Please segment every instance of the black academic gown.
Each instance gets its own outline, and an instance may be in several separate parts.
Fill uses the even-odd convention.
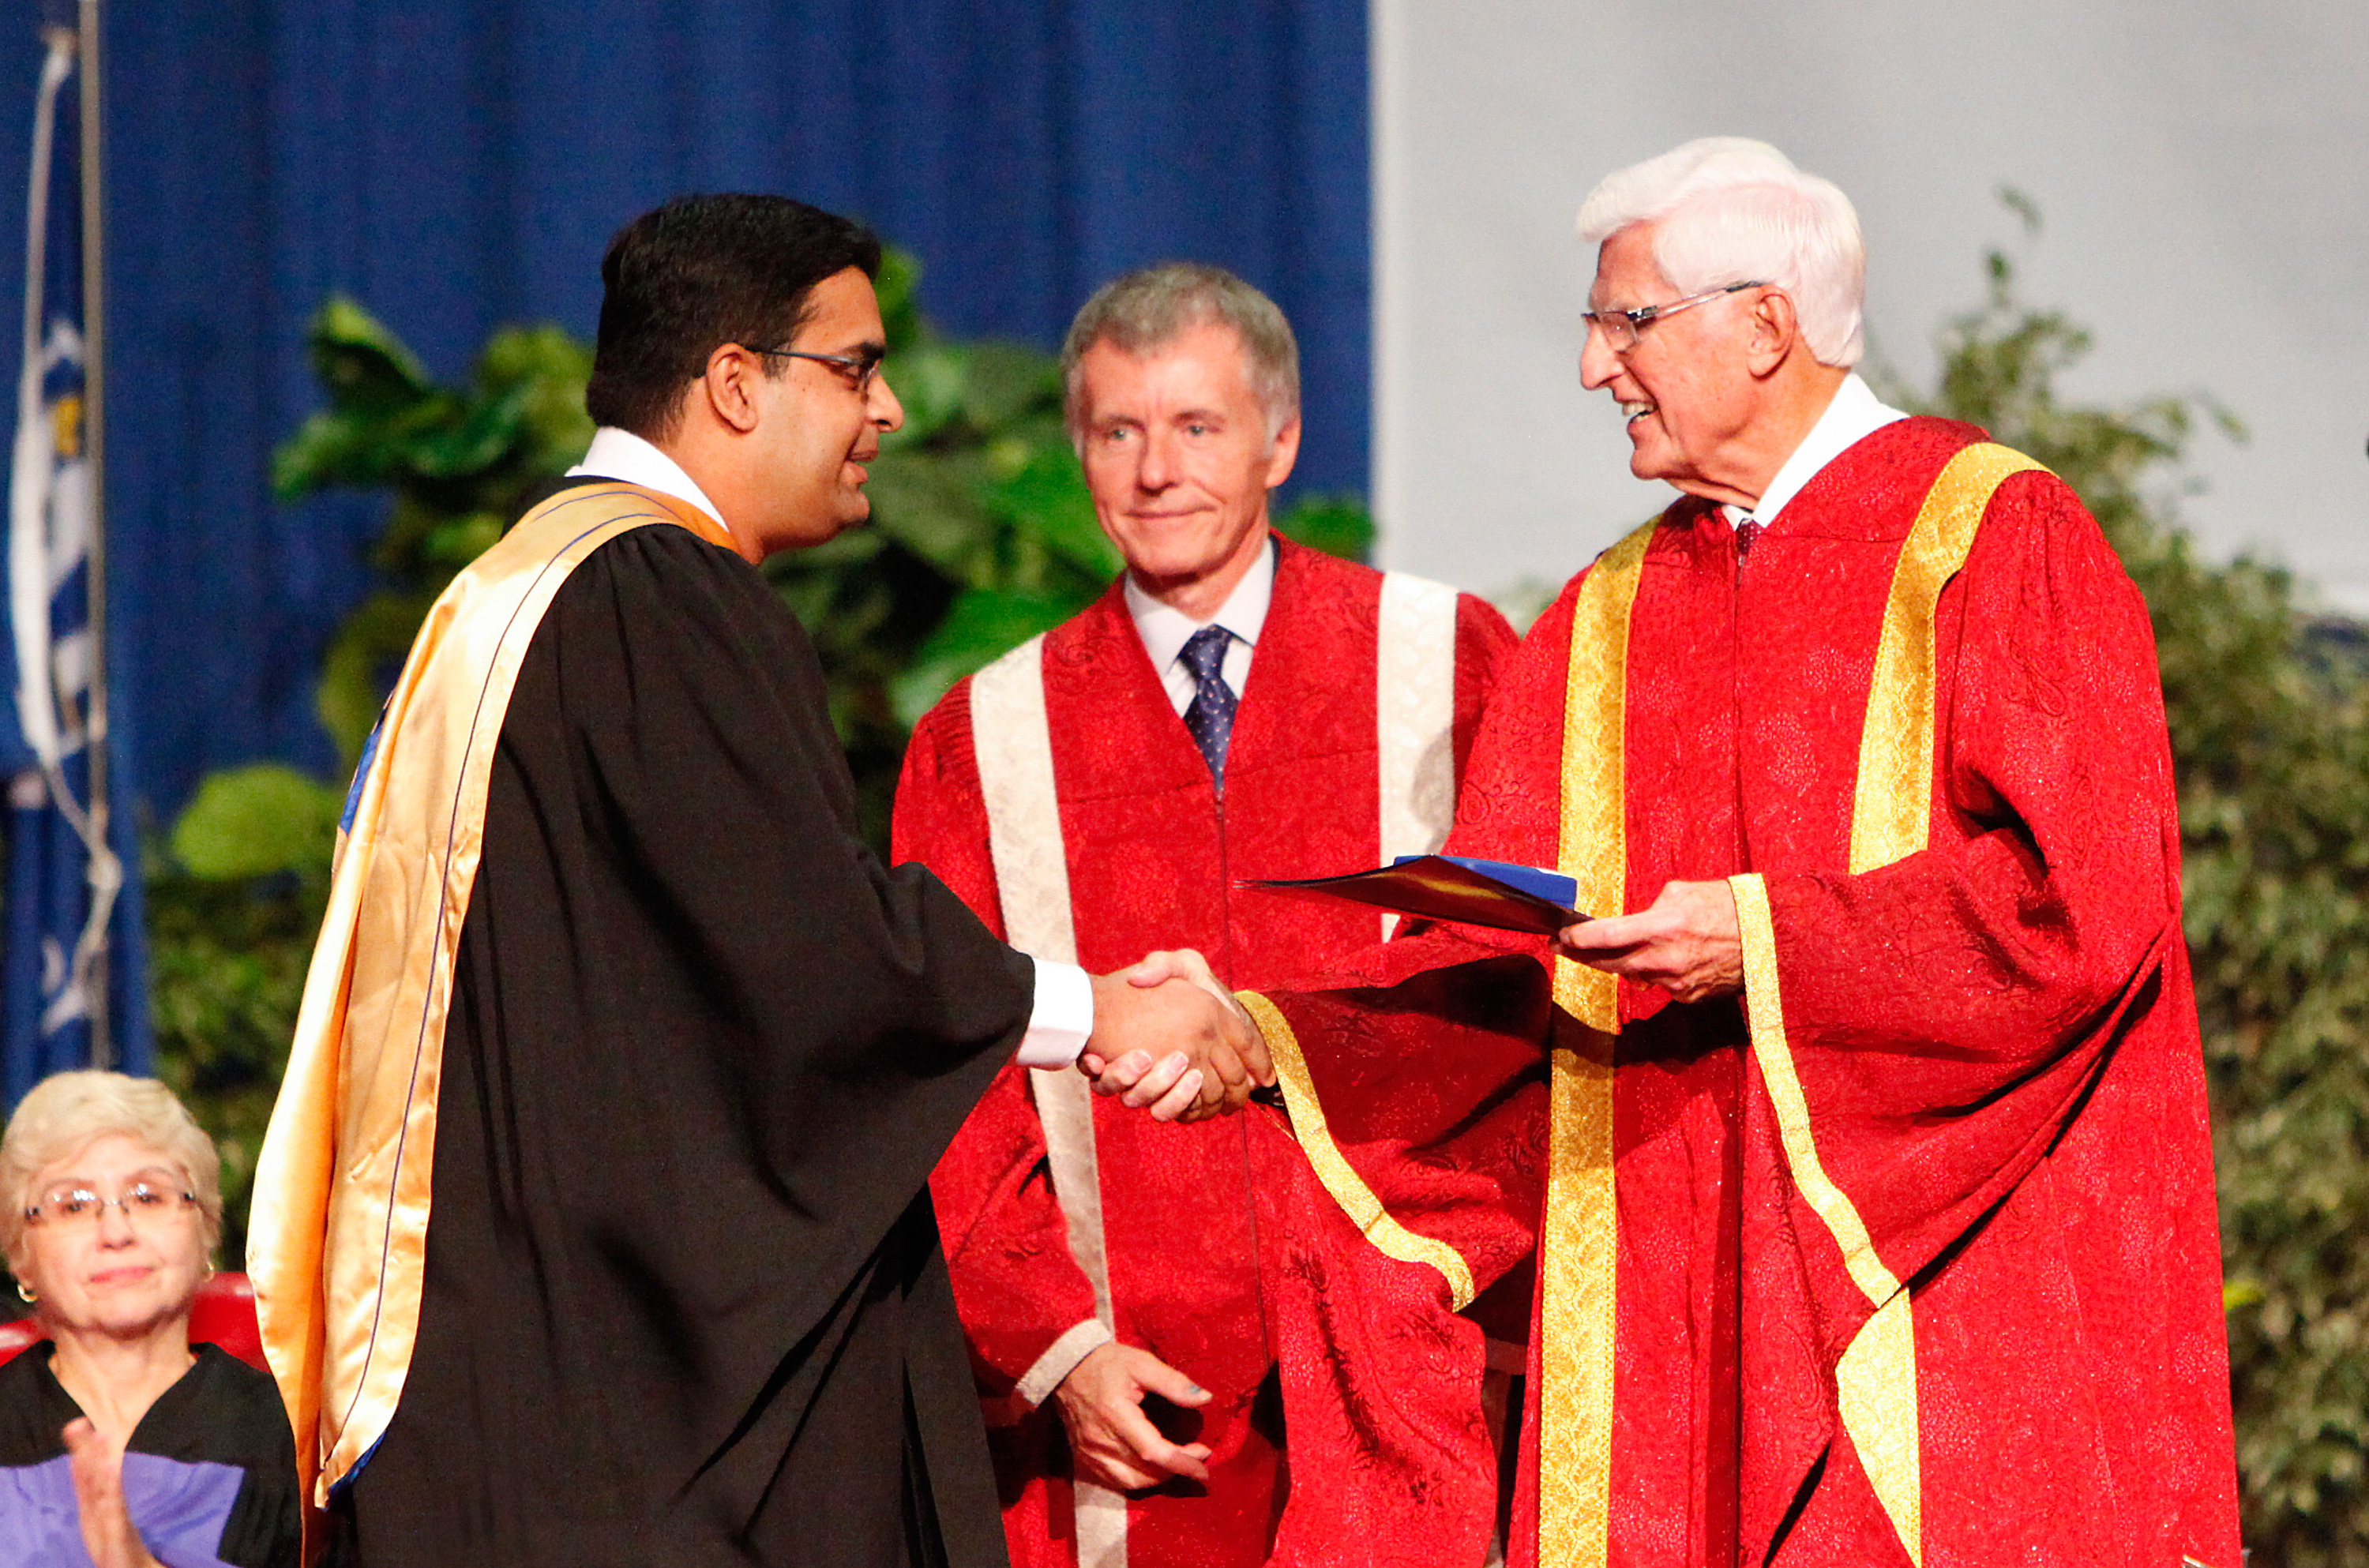
[[[981,1424],[925,1185],[932,1166],[1025,1029],[1033,971],[921,867],[886,871],[858,840],[853,794],[805,632],[747,563],[680,528],[658,524],[604,544],[568,578],[533,637],[502,727],[444,1048],[418,1346],[390,1428],[333,1510],[338,1553],[373,1568],[520,1565],[1002,1564],[1005,1557]]]
[[[128,1514],[153,1554],[167,1564],[208,1563],[226,1568],[298,1568],[302,1561],[302,1494],[287,1411],[270,1377],[211,1344],[198,1344],[189,1370],[156,1397],[128,1439],[120,1478]],[[23,1568],[90,1563],[81,1532],[81,1511],[63,1429],[86,1413],[54,1375],[53,1345],[42,1341],[0,1367],[0,1564]]]

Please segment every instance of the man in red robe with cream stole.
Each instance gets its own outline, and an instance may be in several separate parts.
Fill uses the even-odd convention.
[[[1471,1393],[1481,1335],[1451,1312],[1534,1253],[1539,1277],[1511,1560],[1588,1568],[1786,1564],[2237,1564],[2235,1477],[2205,1085],[2180,925],[2176,802],[2147,609],[2071,490],[1971,426],[1885,410],[1855,376],[1861,252],[1848,200],[1757,143],[1698,142],[1606,180],[1582,214],[1582,235],[1602,243],[1582,373],[1628,414],[1634,471],[1688,494],[1582,573],[1530,632],[1490,702],[1449,850],[1568,872],[1584,918],[1553,943],[1462,926],[1414,930],[1300,989],[1244,998],[1269,1039],[1293,1130],[1336,1212],[1302,1218],[1320,1237],[1274,1310],[1296,1435],[1356,1462],[1297,1470],[1276,1562],[1437,1562],[1487,1539]],[[1403,1354],[1338,1356],[1344,1332]]]
[[[1092,964],[1099,954],[1196,945],[1231,984],[1276,984],[1375,941],[1387,928],[1378,911],[1244,889],[1242,879],[1322,876],[1438,847],[1493,670],[1513,637],[1494,609],[1440,586],[1344,562],[1273,535],[1265,509],[1298,440],[1296,375],[1284,376],[1289,329],[1265,297],[1218,269],[1173,265],[1119,279],[1082,310],[1067,350],[1072,417],[1099,512],[1130,568],[1093,607],[956,687],[917,727],[899,792],[895,854],[930,865],[990,926],[1025,951]],[[996,1434],[1009,1543],[1020,1564],[1255,1564],[1265,1560],[1286,1489],[1265,1294],[1295,1244],[1279,1196],[1309,1173],[1271,1118],[1165,1126],[1017,1071],[1001,1075],[933,1178],[956,1290]],[[1196,636],[1225,647],[1214,724],[1189,667]]]

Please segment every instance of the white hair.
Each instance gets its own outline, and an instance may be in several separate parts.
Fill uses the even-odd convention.
[[[1078,311],[1062,346],[1059,361],[1065,386],[1065,417],[1072,440],[1082,451],[1084,407],[1081,361],[1097,343],[1107,341],[1128,356],[1146,357],[1160,352],[1199,326],[1212,323],[1231,327],[1241,345],[1245,372],[1265,416],[1270,444],[1299,410],[1299,371],[1296,340],[1285,315],[1266,294],[1225,269],[1203,263],[1170,261],[1133,270],[1105,284]]]
[[[1806,346],[1821,364],[1848,368],[1860,361],[1863,348],[1864,246],[1855,210],[1841,190],[1828,180],[1802,173],[1776,147],[1747,138],[1716,137],[1695,140],[1605,177],[1589,195],[1576,217],[1581,239],[1593,246],[1636,223],[1654,223],[1653,256],[1665,279],[1683,296],[1748,279],[1776,284],[1791,297]]]

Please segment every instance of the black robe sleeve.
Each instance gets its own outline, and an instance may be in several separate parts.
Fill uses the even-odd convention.
[[[1034,972],[922,869],[885,870],[858,840],[853,794],[804,630],[749,566],[682,530],[652,525],[612,541],[575,570],[538,628],[518,679],[492,773],[484,852],[464,931],[443,1061],[418,1347],[394,1422],[339,1509],[364,1562],[1000,1562],[1002,1548],[977,1411],[927,1199],[928,1171],[1025,1029]]]

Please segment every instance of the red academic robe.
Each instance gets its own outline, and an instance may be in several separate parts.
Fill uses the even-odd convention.
[[[1743,555],[1717,509],[1689,498],[1581,575],[1529,634],[1490,703],[1450,843],[1455,852],[1574,870],[1606,902],[1642,910],[1670,880],[1732,878],[1745,938],[1747,994],[1689,1005],[1556,959],[1530,938],[1433,926],[1350,959],[1322,984],[1251,1001],[1279,1043],[1295,1126],[1336,1205],[1322,1253],[1274,1309],[1296,1432],[1363,1457],[1355,1469],[1296,1473],[1277,1562],[1439,1562],[1398,1544],[1483,1537],[1468,1388],[1478,1336],[1447,1310],[1538,1247],[1541,1276],[1512,1558],[1587,1567],[2010,1563],[2236,1566],[2235,1480],[2214,1195],[2200,1047],[2180,919],[2176,803],[2147,610],[2079,501],[2054,475],[2025,466],[1970,507],[1963,566],[1924,555],[1928,491],[1981,432],[1922,418],[1877,430],[1824,469]],[[1888,767],[1907,809],[1881,823]]]
[[[1063,1214],[1031,1073],[1013,1067],[999,1080],[941,1163],[932,1185],[957,1296],[995,1435],[1011,1550],[1021,1566],[1070,1564],[1078,1553],[1072,1490],[1064,1436],[1050,1409],[1025,1413],[1089,1343],[1100,1342],[1095,1289],[1075,1249],[1098,1252],[1107,1273],[1109,1331],[1187,1373],[1215,1397],[1184,1424],[1213,1449],[1207,1490],[1181,1482],[1125,1501],[1125,1559],[1138,1568],[1262,1562],[1284,1494],[1275,1411],[1253,1408],[1274,1360],[1260,1278],[1286,1267],[1283,1191],[1310,1178],[1274,1117],[1162,1126],[1111,1101],[1093,1102],[1090,1127],[1100,1207],[1098,1236]],[[1375,864],[1383,846],[1377,693],[1383,575],[1282,541],[1271,602],[1230,734],[1221,807],[1207,768],[1145,654],[1119,587],[1015,658],[1038,658],[1053,788],[1078,963],[1104,973],[1157,948],[1195,947],[1232,984],[1273,984],[1378,940],[1379,912],[1242,890],[1241,878],[1316,876]],[[894,856],[927,864],[1000,935],[1009,935],[975,741],[977,685],[962,682],[916,727],[898,791]],[[1431,749],[1439,796],[1428,841],[1402,850],[1436,848],[1495,666],[1515,640],[1499,614],[1481,601],[1424,585],[1432,604]]]

